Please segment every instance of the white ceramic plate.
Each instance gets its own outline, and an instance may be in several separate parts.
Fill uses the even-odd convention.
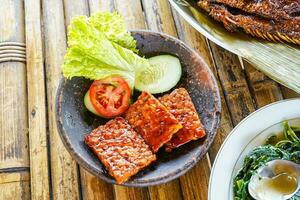
[[[209,186],[208,200],[233,200],[233,179],[237,172],[242,166],[244,157],[255,147],[263,144],[269,135],[281,132],[283,128],[281,123],[285,120],[288,120],[291,125],[300,125],[300,99],[290,99],[273,103],[258,110],[248,116],[236,126],[225,140],[218,153],[212,169]]]

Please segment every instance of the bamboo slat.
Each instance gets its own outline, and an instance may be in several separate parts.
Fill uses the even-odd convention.
[[[80,169],[81,179],[81,184],[82,196],[84,200],[109,200],[114,199],[114,193],[112,185],[107,183],[92,175],[82,168]]]
[[[273,102],[278,101],[283,99],[283,96],[279,86],[276,82],[270,79],[265,75],[261,72],[256,69],[250,64],[243,60],[241,61],[245,69],[246,77],[248,81],[248,86],[252,92],[251,95],[255,102],[257,107],[256,109],[260,108]]]
[[[10,61],[12,60],[16,61],[18,59],[6,59],[7,57],[3,55],[2,62],[0,64],[0,191],[0,199],[30,199],[29,168],[28,139],[27,111],[26,78],[26,73],[25,64],[20,62],[4,62],[5,60]],[[1,15],[0,20],[0,25],[1,29],[0,34],[0,46],[4,49],[19,46],[25,47],[24,28],[24,14],[22,1],[2,0],[0,6],[0,11]],[[23,48],[21,52],[25,52]]]
[[[26,72],[24,63],[14,62],[4,62],[0,64],[0,134],[0,169],[23,167],[29,167],[28,144],[27,111],[26,82]],[[0,19],[0,25],[1,29],[0,34],[0,43],[14,42],[25,43],[24,34],[24,15],[22,2],[6,0],[0,4],[0,11],[2,15]]]
[[[236,125],[244,118],[248,115],[255,110],[255,106],[251,97],[251,94],[247,82],[245,75],[240,62],[238,56],[235,55],[227,51],[222,48],[215,45],[214,43],[210,42],[210,44],[215,62],[217,67],[218,74],[225,96],[227,104],[231,114],[231,118],[234,125]]]
[[[144,29],[146,28],[146,24],[140,0],[128,0],[124,1],[114,0],[114,6],[117,12],[118,11],[122,15],[125,21],[127,29]]]
[[[77,1],[69,0],[64,0],[64,7],[65,17],[65,21],[66,29],[68,25],[69,25],[72,18],[77,16],[80,15],[89,15],[89,10],[87,0],[75,0]]]
[[[144,10],[146,22],[150,30],[153,30],[166,33],[173,36],[177,37],[177,33],[170,6],[168,2],[169,1],[161,0],[142,0],[142,2]]]
[[[0,63],[0,133],[0,171],[10,168],[29,167],[28,142],[27,113],[27,107],[26,84],[26,72],[24,63],[9,62]],[[18,83],[15,81],[18,80]]]
[[[24,36],[24,14],[23,5],[21,1],[13,0],[2,0],[0,6],[1,15],[0,22],[1,27],[0,36],[0,40],[1,44],[3,42],[7,44],[20,44],[18,43],[24,44],[25,41]]]
[[[66,36],[64,22],[63,2],[59,0],[43,0],[43,12],[45,51],[45,60],[47,91],[48,107],[49,129],[50,141],[51,171],[53,199],[79,199],[78,180],[78,176],[76,163],[70,156],[63,145],[57,131],[57,128],[55,118],[55,97],[58,84],[61,77],[61,66],[65,52],[66,46]]]
[[[97,11],[112,11],[114,10],[114,6],[113,1],[105,0],[89,0],[89,3],[90,13],[93,13]]]
[[[47,148],[46,113],[46,102],[45,83],[43,59],[42,39],[41,30],[41,6],[40,1],[32,0],[25,0],[25,17],[26,35],[27,73],[28,108],[29,130],[29,140],[31,187],[31,199],[35,200],[50,199],[49,188],[48,156]]]
[[[179,200],[183,199],[182,194],[181,187],[178,179],[177,179],[162,185],[148,187],[149,191],[150,198],[153,200],[159,200],[157,199],[166,200]]]
[[[251,89],[253,94],[252,97],[255,100],[257,107],[261,107],[273,102],[280,100],[284,99],[283,98],[280,88],[276,82],[270,79],[261,72],[257,70],[247,62],[245,61],[243,62],[245,69],[246,75],[248,80],[250,89]]]
[[[11,173],[0,173],[0,199],[3,200],[26,200],[30,199],[30,177],[29,172],[25,171],[21,172]]]
[[[115,192],[115,199],[118,200],[150,200],[150,198],[149,193],[147,188],[133,188],[122,186],[116,186],[118,185],[114,186]]]
[[[295,91],[292,90],[288,88],[281,85],[281,89],[283,96],[285,99],[292,98],[296,98],[298,97],[299,99],[300,95],[300,94],[295,92]]]
[[[207,200],[208,188],[209,178],[210,172],[210,168],[208,154],[206,154],[206,156],[191,170],[185,175],[180,178],[181,187],[183,195],[184,200]]]
[[[282,99],[282,95],[277,84],[255,69],[247,62],[240,62],[237,56],[210,42],[211,47],[216,65],[218,68],[218,75],[224,91],[228,107],[230,109],[231,117],[233,124],[236,125],[245,117],[256,109],[261,107],[272,102],[277,101]],[[245,67],[245,71],[243,70],[242,65]]]

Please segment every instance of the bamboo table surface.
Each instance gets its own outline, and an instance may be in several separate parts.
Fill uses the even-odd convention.
[[[0,200],[32,199],[36,200],[49,199],[92,199],[145,200],[168,199],[172,200],[183,199],[197,199],[206,200],[211,167],[218,150],[226,136],[238,122],[258,108],[275,101],[287,98],[299,97],[299,95],[269,79],[240,58],[210,42],[191,27],[171,8],[167,0],[23,0],[1,0],[0,7],[0,151]],[[58,84],[61,77],[61,66],[66,48],[66,28],[70,22],[71,18],[77,15],[86,15],[101,10],[117,11],[123,15],[128,29],[149,29],[164,32],[179,38],[198,51],[209,65],[217,78],[222,100],[222,117],[219,130],[212,146],[204,158],[191,170],[185,175],[167,184],[145,188],[132,188],[110,185],[96,178],[76,164],[65,149],[57,132],[54,111],[54,100]]]

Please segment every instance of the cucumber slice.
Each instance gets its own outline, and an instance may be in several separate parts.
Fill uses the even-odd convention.
[[[97,112],[92,104],[90,98],[89,91],[89,89],[85,95],[84,100],[84,104],[85,106],[88,110],[96,115],[100,116]]]
[[[148,59],[150,63],[151,67],[148,68],[144,71],[138,72],[136,78],[135,84],[135,88],[140,91],[147,91],[153,94],[162,93],[167,91],[174,87],[179,81],[182,73],[181,65],[179,60],[177,57],[169,55],[158,55],[160,56],[155,56]]]

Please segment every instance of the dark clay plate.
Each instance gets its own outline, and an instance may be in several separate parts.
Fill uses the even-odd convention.
[[[177,87],[183,87],[187,89],[201,118],[207,134],[206,138],[191,142],[178,148],[169,153],[160,150],[157,155],[157,161],[147,168],[143,170],[122,185],[141,187],[165,183],[174,179],[184,174],[196,164],[204,155],[208,150],[215,136],[220,118],[221,103],[216,81],[210,69],[200,56],[182,42],[175,38],[161,33],[146,31],[132,31],[132,34],[137,41],[138,47],[141,55],[150,56],[161,54],[171,54],[177,56],[180,60],[182,65],[183,73],[182,77]],[[56,116],[58,128],[61,138],[67,149],[75,160],[83,167],[91,173],[100,178],[110,183],[115,183],[114,179],[108,174],[104,167],[90,149],[84,144],[84,136],[100,125],[106,123],[107,120],[102,119],[92,114],[84,107],[83,100],[84,96],[92,81],[82,78],[73,78],[69,80],[62,79],[58,89],[56,103]]]

